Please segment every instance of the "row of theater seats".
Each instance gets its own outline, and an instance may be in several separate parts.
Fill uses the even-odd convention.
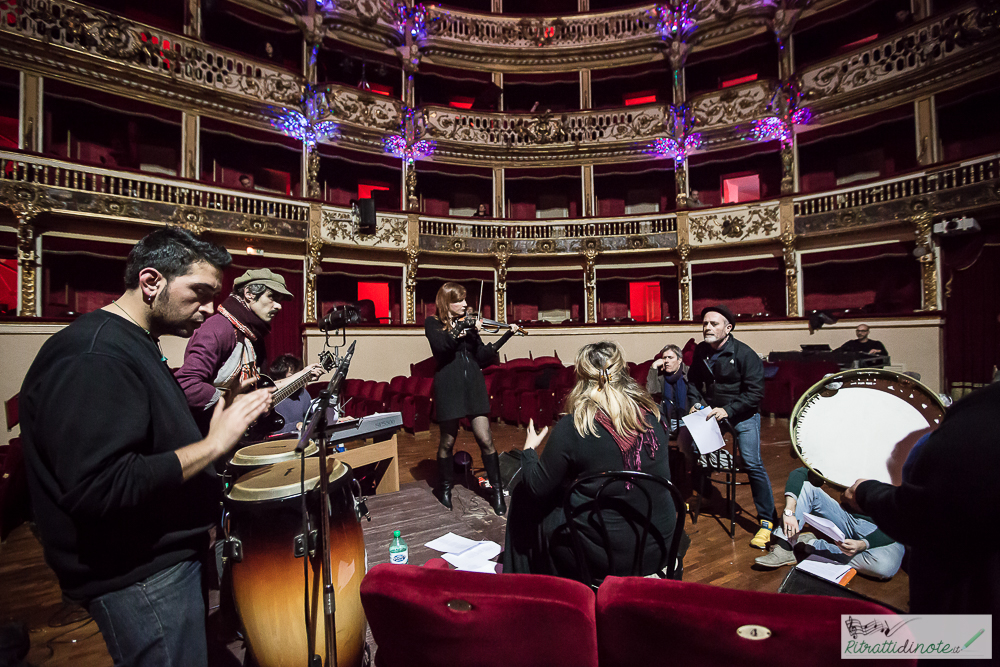
[[[637,665],[668,665],[790,667],[840,664],[842,615],[892,614],[890,610],[868,601],[833,597],[744,591],[694,583],[637,577],[608,577],[596,591],[577,581],[542,575],[514,574],[497,575],[448,570],[445,561],[436,558],[424,566],[381,564],[371,569],[361,583],[360,596],[376,647],[376,667],[399,667],[415,664],[414,655],[424,667],[471,665],[479,667],[563,666],[584,667],[631,667]]]
[[[489,419],[516,425],[527,425],[530,419],[539,427],[553,424],[564,411],[565,400],[575,383],[574,367],[564,365],[557,356],[515,359],[484,368],[483,372],[490,401]],[[390,382],[354,379],[345,380],[341,398],[346,404],[345,413],[350,416],[359,417],[377,412],[401,412],[405,428],[413,432],[429,431],[431,421],[436,421],[433,381],[435,363],[433,357],[411,365],[409,376],[395,376]],[[836,363],[782,363],[766,365],[765,394],[761,406],[762,413],[789,417],[796,401],[810,386],[829,373],[837,372]],[[643,388],[653,359],[639,363],[628,362],[629,375]],[[692,338],[683,348],[683,358],[688,366],[692,361],[695,344]],[[326,384],[321,382],[309,386],[314,394]]]

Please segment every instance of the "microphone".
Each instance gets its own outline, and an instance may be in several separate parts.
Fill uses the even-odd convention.
[[[339,393],[340,387],[346,378],[356,345],[356,340],[349,347],[347,352],[341,361],[329,383],[327,390],[331,395]]]
[[[303,431],[296,448],[296,454],[304,451],[310,439],[316,430],[321,416],[325,415],[330,396],[339,394],[340,387],[347,375],[357,341],[353,341],[346,354],[340,362],[325,391],[326,398],[321,394],[319,409],[316,409],[307,427]]]

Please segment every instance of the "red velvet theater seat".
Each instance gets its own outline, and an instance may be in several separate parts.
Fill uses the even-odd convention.
[[[360,590],[361,599],[377,648],[375,663],[377,667],[464,667],[560,667],[594,667],[598,664],[593,592],[586,586],[572,580],[540,575],[497,575],[425,568],[408,565],[381,564],[369,571],[362,582]]]
[[[601,667],[626,667],[661,664],[731,667],[801,667],[805,665],[843,665],[840,655],[841,614],[890,614],[889,610],[869,602],[842,598],[733,590],[715,586],[656,579],[607,577],[597,592],[597,619]],[[763,640],[744,639],[737,634],[737,629],[746,625],[759,625],[770,629],[771,636]],[[868,665],[884,664],[883,660],[871,660]],[[851,665],[866,661],[850,660]]]

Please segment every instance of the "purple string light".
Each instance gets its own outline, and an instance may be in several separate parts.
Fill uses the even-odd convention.
[[[415,40],[420,40],[426,37],[427,29],[426,16],[427,12],[424,4],[417,4],[412,9],[401,3],[396,4],[397,20],[393,23],[394,27],[400,34],[404,34],[408,31]]]
[[[696,28],[696,22],[693,16],[696,4],[691,0],[680,0],[674,5],[662,5],[657,8],[658,17],[657,30],[663,37],[670,38],[676,36],[685,37]]]
[[[336,134],[338,125],[335,121],[319,121],[316,100],[320,93],[315,93],[309,89],[303,103],[304,114],[302,110],[283,107],[279,109],[271,109],[272,113],[271,125],[279,131],[302,142],[310,150],[314,149],[317,143]]]
[[[656,138],[651,146],[651,152],[662,157],[673,157],[676,166],[682,164],[687,157],[701,146],[701,133],[694,133],[686,136],[681,141],[671,138]]]
[[[413,141],[415,133],[415,110],[407,107],[403,111],[400,127],[400,134],[387,137],[383,141],[385,151],[406,161],[408,165],[412,166],[415,160],[433,154],[435,147],[434,142],[425,140]]]

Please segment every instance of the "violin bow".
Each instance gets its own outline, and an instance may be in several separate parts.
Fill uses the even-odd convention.
[[[479,300],[477,304],[477,308],[479,311],[479,319],[482,319],[484,317],[484,313],[482,303],[484,288],[485,280],[481,280],[481,290]]]

